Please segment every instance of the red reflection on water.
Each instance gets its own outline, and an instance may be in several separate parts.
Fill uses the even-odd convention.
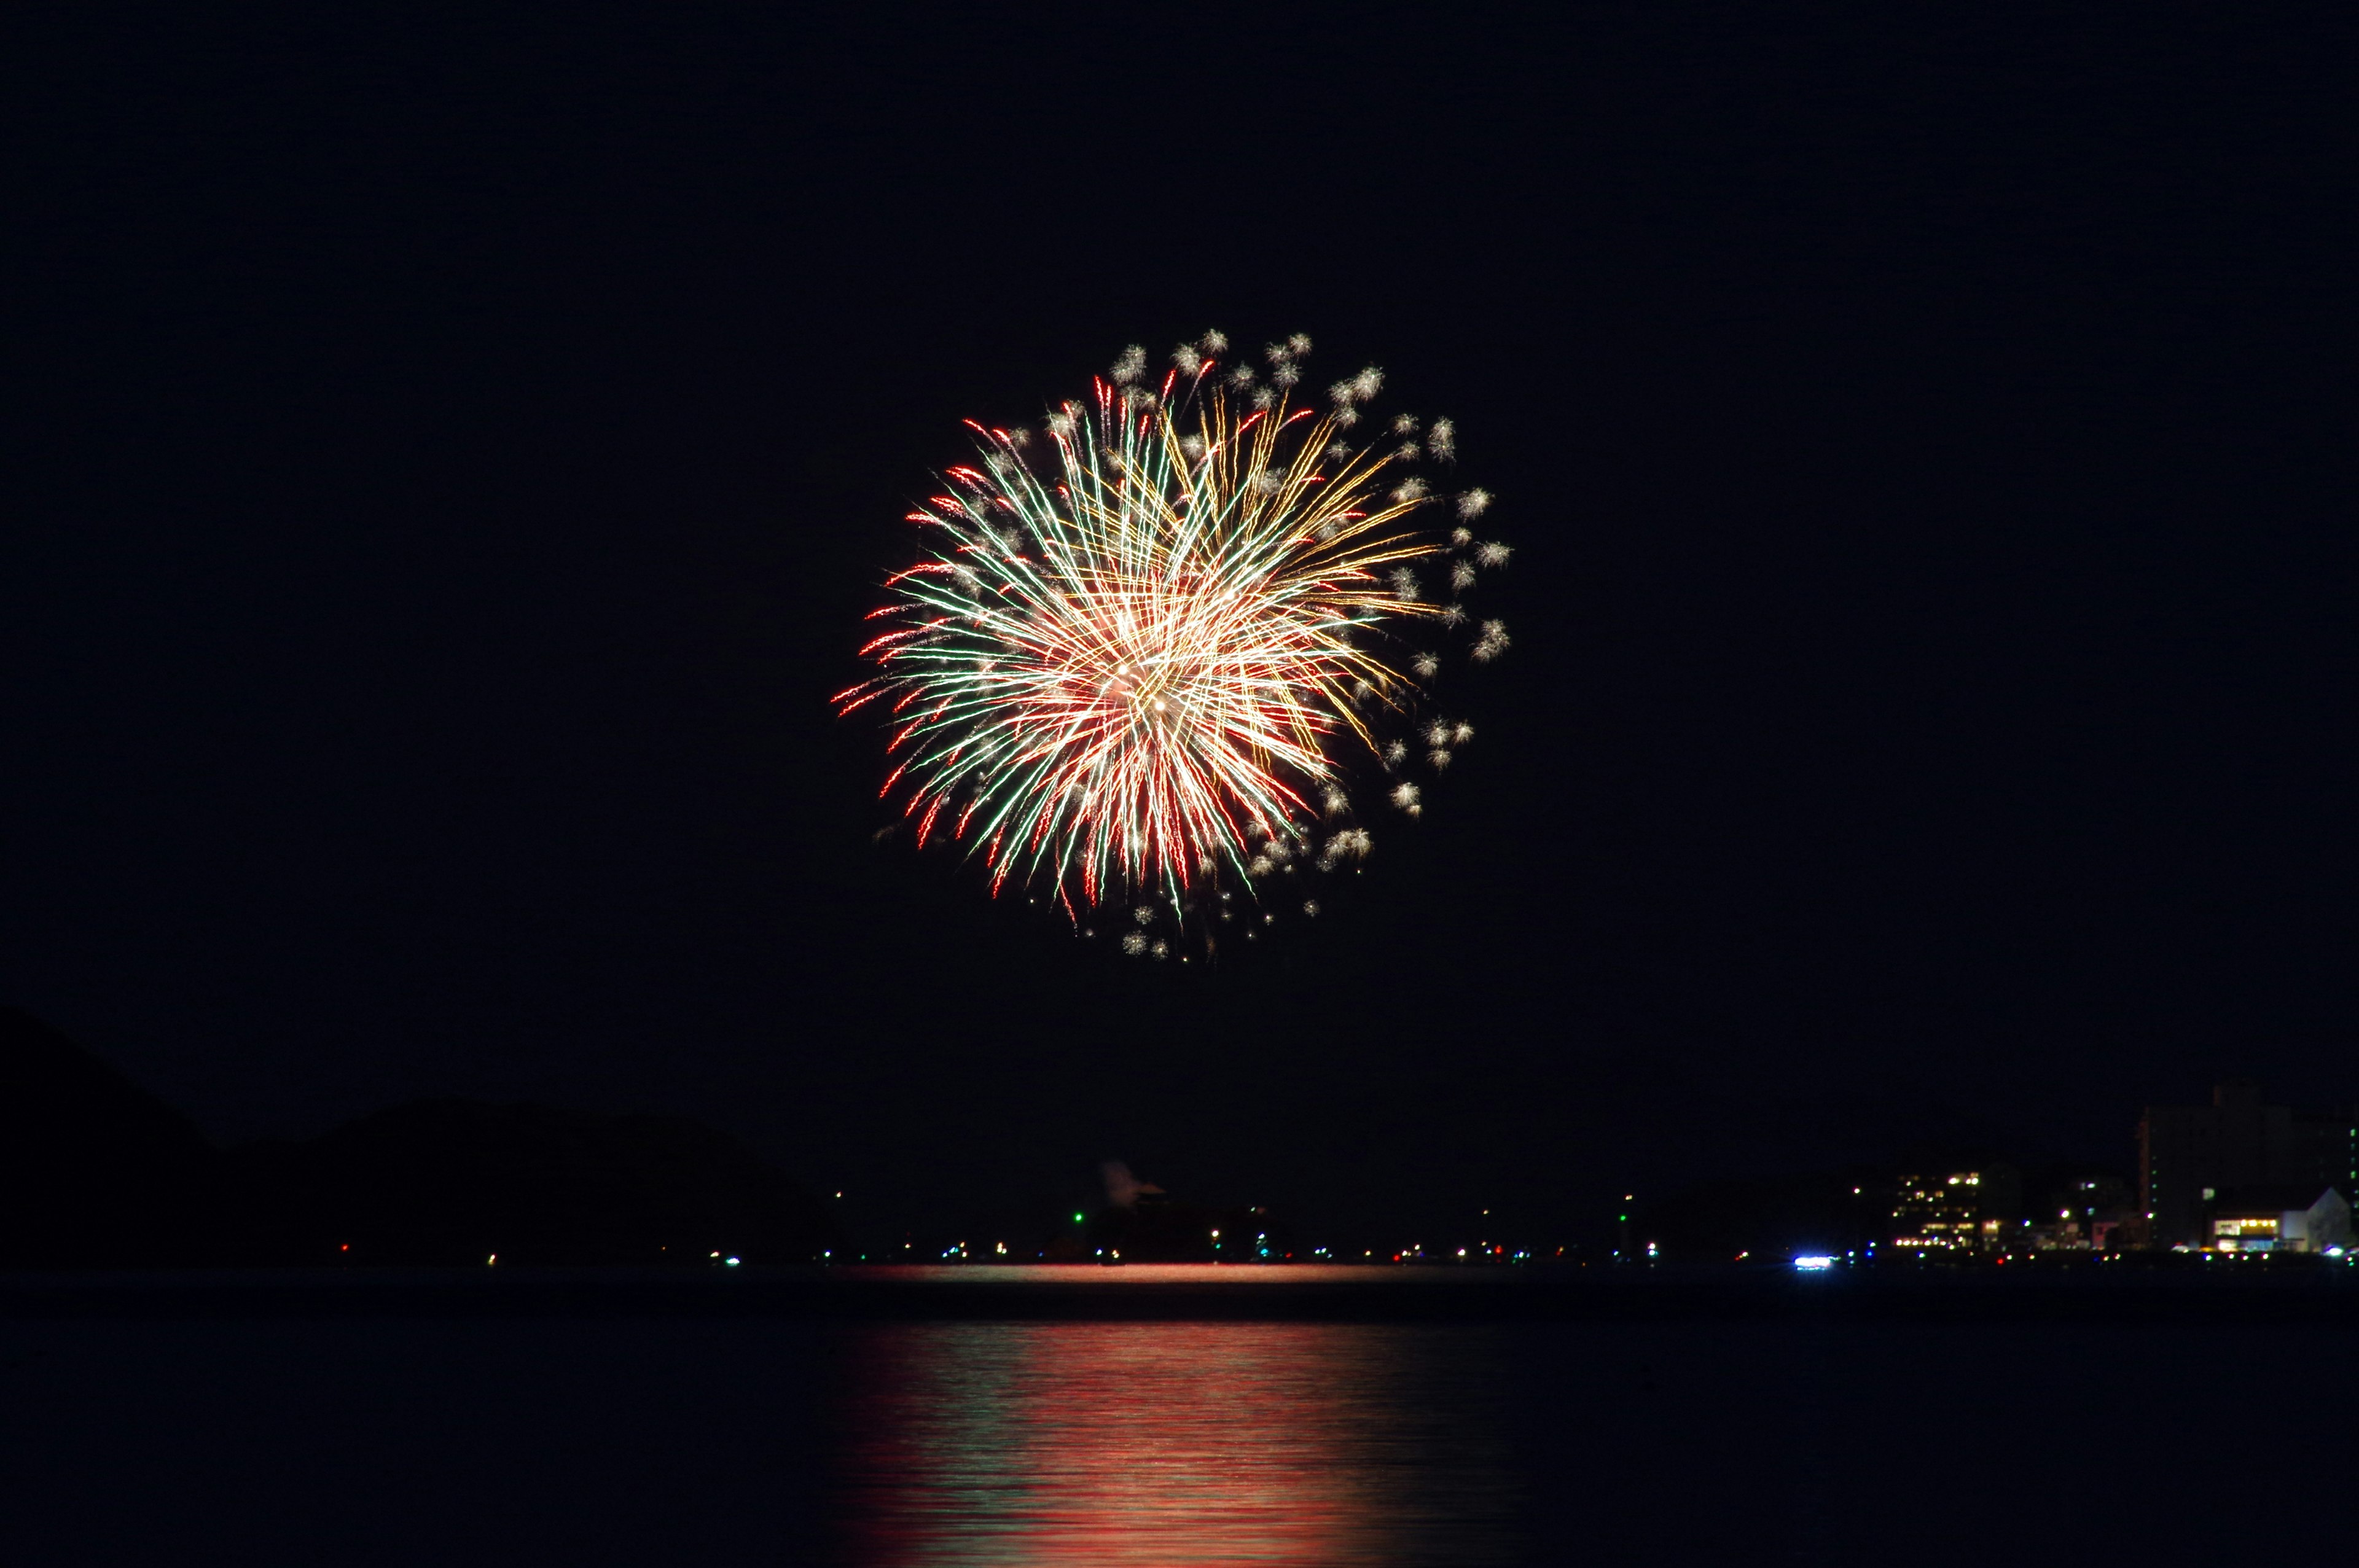
[[[1462,1559],[1488,1534],[1483,1519],[1439,1519],[1414,1482],[1434,1440],[1407,1415],[1396,1387],[1407,1330],[1362,1325],[1198,1324],[962,1324],[894,1326],[858,1333],[848,1375],[847,1527],[855,1561],[881,1565],[960,1563],[1349,1564]],[[1448,1522],[1448,1544],[1420,1527]]]

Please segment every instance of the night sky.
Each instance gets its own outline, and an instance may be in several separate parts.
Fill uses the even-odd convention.
[[[9,388],[0,538],[0,995],[83,1039],[224,1140],[297,1134],[429,1094],[690,1112],[737,1131],[812,1187],[850,1189],[872,1219],[947,1231],[1072,1204],[1110,1156],[1190,1198],[1259,1202],[1335,1231],[1451,1224],[1484,1204],[1567,1225],[1623,1189],[1892,1155],[1927,1139],[2128,1164],[2136,1108],[2243,1072],[2297,1102],[2359,1098],[2354,711],[2353,37],[2324,11],[2149,7],[2103,23],[2009,13],[1603,10],[1480,24],[1422,11],[1027,10],[822,22],[803,8],[576,10],[535,22],[335,6],[299,20],[72,13],[7,45]],[[1516,557],[1490,597],[1516,647],[1450,698],[1481,736],[1322,920],[1210,968],[1132,962],[881,827],[882,735],[831,714],[884,573],[911,558],[907,505],[969,451],[959,420],[1032,421],[1135,341],[1155,353],[1213,326],[1247,344],[1307,331],[1319,378],[1383,363],[1390,408],[1448,415]]]

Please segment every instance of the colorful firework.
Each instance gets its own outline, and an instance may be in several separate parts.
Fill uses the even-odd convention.
[[[1448,642],[1485,664],[1508,647],[1500,622],[1472,622],[1462,600],[1483,570],[1506,567],[1510,551],[1467,528],[1493,501],[1484,490],[1444,495],[1426,473],[1455,460],[1458,434],[1451,421],[1369,417],[1384,375],[1373,366],[1297,406],[1310,340],[1298,336],[1266,349],[1266,367],[1221,364],[1227,340],[1211,333],[1179,349],[1158,386],[1148,380],[1145,351],[1128,348],[1090,398],[1051,410],[1042,433],[974,426],[979,465],[950,469],[942,493],[909,517],[930,530],[928,557],[888,579],[891,600],[870,617],[891,623],[862,649],[882,673],[837,697],[842,712],[887,703],[895,765],[881,794],[898,797],[920,846],[939,836],[965,843],[988,867],[995,893],[1012,883],[1057,899],[1080,926],[1093,905],[1136,906],[1124,950],[1163,957],[1169,945],[1144,929],[1169,918],[1212,943],[1222,923],[1270,924],[1260,905],[1319,909],[1299,888],[1305,871],[1333,872],[1370,852],[1354,790],[1414,816],[1423,809],[1403,732],[1426,742],[1425,763],[1438,773],[1473,733],[1431,710]],[[1381,433],[1355,446],[1364,423]]]

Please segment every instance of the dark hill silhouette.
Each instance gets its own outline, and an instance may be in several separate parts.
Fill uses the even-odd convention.
[[[19,1010],[0,1007],[0,1263],[31,1267],[133,1266],[191,1260],[203,1187],[215,1154],[195,1124],[60,1033]]]
[[[377,1113],[306,1142],[255,1144],[228,1155],[233,1210],[245,1217],[229,1249],[242,1260],[430,1266],[483,1265],[495,1254],[503,1264],[623,1265],[706,1264],[714,1250],[753,1262],[810,1261],[835,1245],[824,1213],[735,1140],[690,1119],[650,1115],[600,1116],[528,1106],[436,1098]]]
[[[214,1150],[193,1123],[56,1030],[15,1009],[0,1009],[0,1268],[352,1264],[481,1266],[495,1253],[502,1264],[707,1266],[714,1250],[755,1263],[808,1260],[838,1247],[826,1212],[733,1137],[685,1118],[597,1114],[438,1098],[377,1113],[310,1140]]]

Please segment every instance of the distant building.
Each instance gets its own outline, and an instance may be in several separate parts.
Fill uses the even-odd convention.
[[[2130,1223],[2136,1212],[2131,1183],[2116,1173],[2091,1168],[2069,1169],[2056,1173],[2044,1199],[2027,1205],[2028,1217],[2023,1222],[2017,1245],[2043,1251],[2102,1252],[2114,1249],[2136,1232]]]
[[[2341,1193],[2332,1187],[2319,1190],[2306,1186],[2222,1192],[2207,1208],[2207,1244],[2218,1251],[2257,1251],[2321,1252],[2350,1249],[2352,1207]]]
[[[2347,1108],[2330,1113],[2306,1114],[2265,1103],[2258,1085],[2234,1081],[2217,1086],[2209,1107],[2147,1106],[2139,1124],[2141,1219],[2149,1246],[2209,1246],[2209,1207],[2227,1190],[2307,1184],[2312,1195],[2327,1185],[2349,1192],[2359,1178],[2359,1119]]]
[[[2012,1241],[2010,1217],[2019,1205],[2020,1175],[2011,1165],[1995,1164],[1979,1168],[1906,1173],[1899,1178],[1895,1193],[1891,1242],[1894,1247],[1921,1253],[1968,1253],[1998,1249]]]

